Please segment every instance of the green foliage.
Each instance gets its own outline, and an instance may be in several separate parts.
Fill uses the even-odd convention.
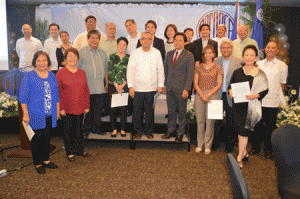
[[[46,19],[45,21],[37,20],[35,28],[35,32],[34,36],[38,39],[43,43],[44,43],[44,41],[48,38],[49,34],[48,27],[48,22]]]

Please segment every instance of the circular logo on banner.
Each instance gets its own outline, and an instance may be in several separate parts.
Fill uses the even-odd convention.
[[[256,15],[257,15],[258,20],[262,21],[263,19],[263,11],[264,10],[260,9],[258,10]]]
[[[219,24],[224,24],[226,27],[226,36],[227,38],[231,38],[231,36],[233,28],[233,19],[229,13],[224,11],[225,10],[214,10],[206,13],[200,18],[197,25],[196,32],[197,38],[199,38],[201,37],[200,32],[200,28],[202,24],[209,24],[211,29],[211,33],[210,38],[212,38],[216,37],[216,33],[217,27]]]

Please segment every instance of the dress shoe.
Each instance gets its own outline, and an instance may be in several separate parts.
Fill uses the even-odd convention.
[[[37,172],[37,173],[41,174],[45,174],[46,173],[46,169],[42,166],[38,166],[40,167],[35,167],[35,168]]]
[[[153,139],[153,134],[152,133],[148,133],[147,136],[148,139]]]
[[[42,166],[46,168],[55,169],[59,167],[55,164],[51,162],[47,163],[49,164],[42,163]]]
[[[249,153],[249,155],[254,155],[260,152],[257,150],[251,150]]]
[[[141,139],[141,135],[142,137],[141,133],[137,132],[136,134],[135,132],[134,139]]]
[[[160,138],[164,139],[168,139],[172,137],[175,137],[173,133],[168,133],[164,135]]]
[[[67,156],[67,160],[71,162],[74,162],[75,160],[75,156]]]
[[[175,141],[178,142],[182,142],[182,140],[183,136],[181,134],[180,136],[176,136]]]

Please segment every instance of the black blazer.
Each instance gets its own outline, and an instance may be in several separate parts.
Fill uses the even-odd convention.
[[[202,52],[203,48],[202,43],[202,38],[200,38],[196,40],[192,43],[198,48],[198,50],[200,54],[200,63],[204,62],[202,60]],[[216,55],[215,58],[219,57],[218,56],[218,42],[215,41],[211,39],[208,40],[208,45],[212,45],[214,49]]]
[[[197,62],[195,61],[200,61],[200,57],[201,57],[197,47],[192,43],[188,43],[190,44],[186,44],[184,47],[184,48],[192,53],[193,53],[194,57],[194,61]]]
[[[160,51],[162,58],[163,63],[165,59],[165,51],[164,42],[163,40],[156,37],[154,37],[153,46],[154,47]],[[138,40],[137,46],[138,47],[136,48],[141,47],[140,40]]]
[[[62,48],[61,50],[62,47],[56,49],[56,54],[58,65],[58,69],[64,67],[62,64],[62,63],[64,60],[64,56],[62,52]]]

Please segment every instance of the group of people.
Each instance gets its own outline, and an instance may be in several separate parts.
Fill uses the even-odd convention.
[[[238,164],[242,169],[243,163],[249,156],[246,150],[249,135],[260,138],[253,140],[253,154],[260,150],[260,142],[264,139],[267,158],[271,150],[270,141],[272,132],[276,127],[276,120],[279,104],[279,97],[282,93],[281,86],[286,83],[287,75],[287,65],[275,57],[278,51],[278,42],[269,42],[265,49],[266,59],[258,62],[258,51],[257,43],[248,37],[249,31],[247,26],[243,25],[238,28],[239,39],[232,41],[225,38],[226,26],[222,24],[218,26],[216,40],[210,39],[210,26],[204,23],[200,28],[201,38],[192,42],[194,31],[190,27],[179,33],[175,24],[169,24],[164,31],[166,42],[156,37],[157,24],[151,19],[145,25],[145,32],[141,33],[137,32],[136,22],[132,19],[126,20],[125,25],[130,36],[117,38],[115,24],[107,23],[105,29],[107,36],[102,35],[96,28],[96,17],[89,16],[85,19],[86,31],[77,36],[73,44],[70,45],[68,32],[64,31],[59,32],[59,25],[50,23],[49,30],[51,37],[46,41],[43,48],[40,41],[31,36],[31,27],[25,23],[22,28],[24,37],[17,41],[17,53],[20,58],[20,68],[32,65],[34,69],[24,75],[20,89],[20,101],[23,112],[23,121],[31,126],[35,133],[31,141],[32,152],[36,171],[42,174],[46,172],[45,168],[58,168],[55,164],[49,161],[50,129],[56,127],[56,121],[61,115],[64,122],[64,141],[67,158],[71,162],[75,161],[75,155],[86,157],[91,156],[83,148],[83,130],[90,132],[101,134],[101,116],[107,97],[116,94],[128,93],[133,103],[133,123],[135,131],[133,135],[135,139],[140,139],[142,135],[146,135],[148,139],[153,139],[154,117],[154,95],[165,91],[167,99],[168,117],[167,132],[161,137],[165,140],[175,136],[175,141],[181,143],[187,122],[186,114],[187,100],[193,89],[195,93],[195,112],[197,119],[197,145],[195,152],[204,152],[209,155],[213,147],[217,148],[221,142],[225,141],[227,153],[231,151],[237,139],[239,140],[239,153],[237,157]],[[127,106],[110,108],[110,118],[113,130],[110,137],[116,137],[118,131],[116,118],[120,113],[121,127],[121,136],[126,136]],[[207,118],[207,107],[210,102],[218,99],[223,100],[223,105],[226,116],[226,126],[222,125],[217,121]],[[251,95],[246,96],[249,102],[241,103],[233,103],[234,96],[230,84],[248,81],[251,89]],[[254,131],[254,126],[260,126],[259,131]],[[260,131],[265,124],[267,131]]]

